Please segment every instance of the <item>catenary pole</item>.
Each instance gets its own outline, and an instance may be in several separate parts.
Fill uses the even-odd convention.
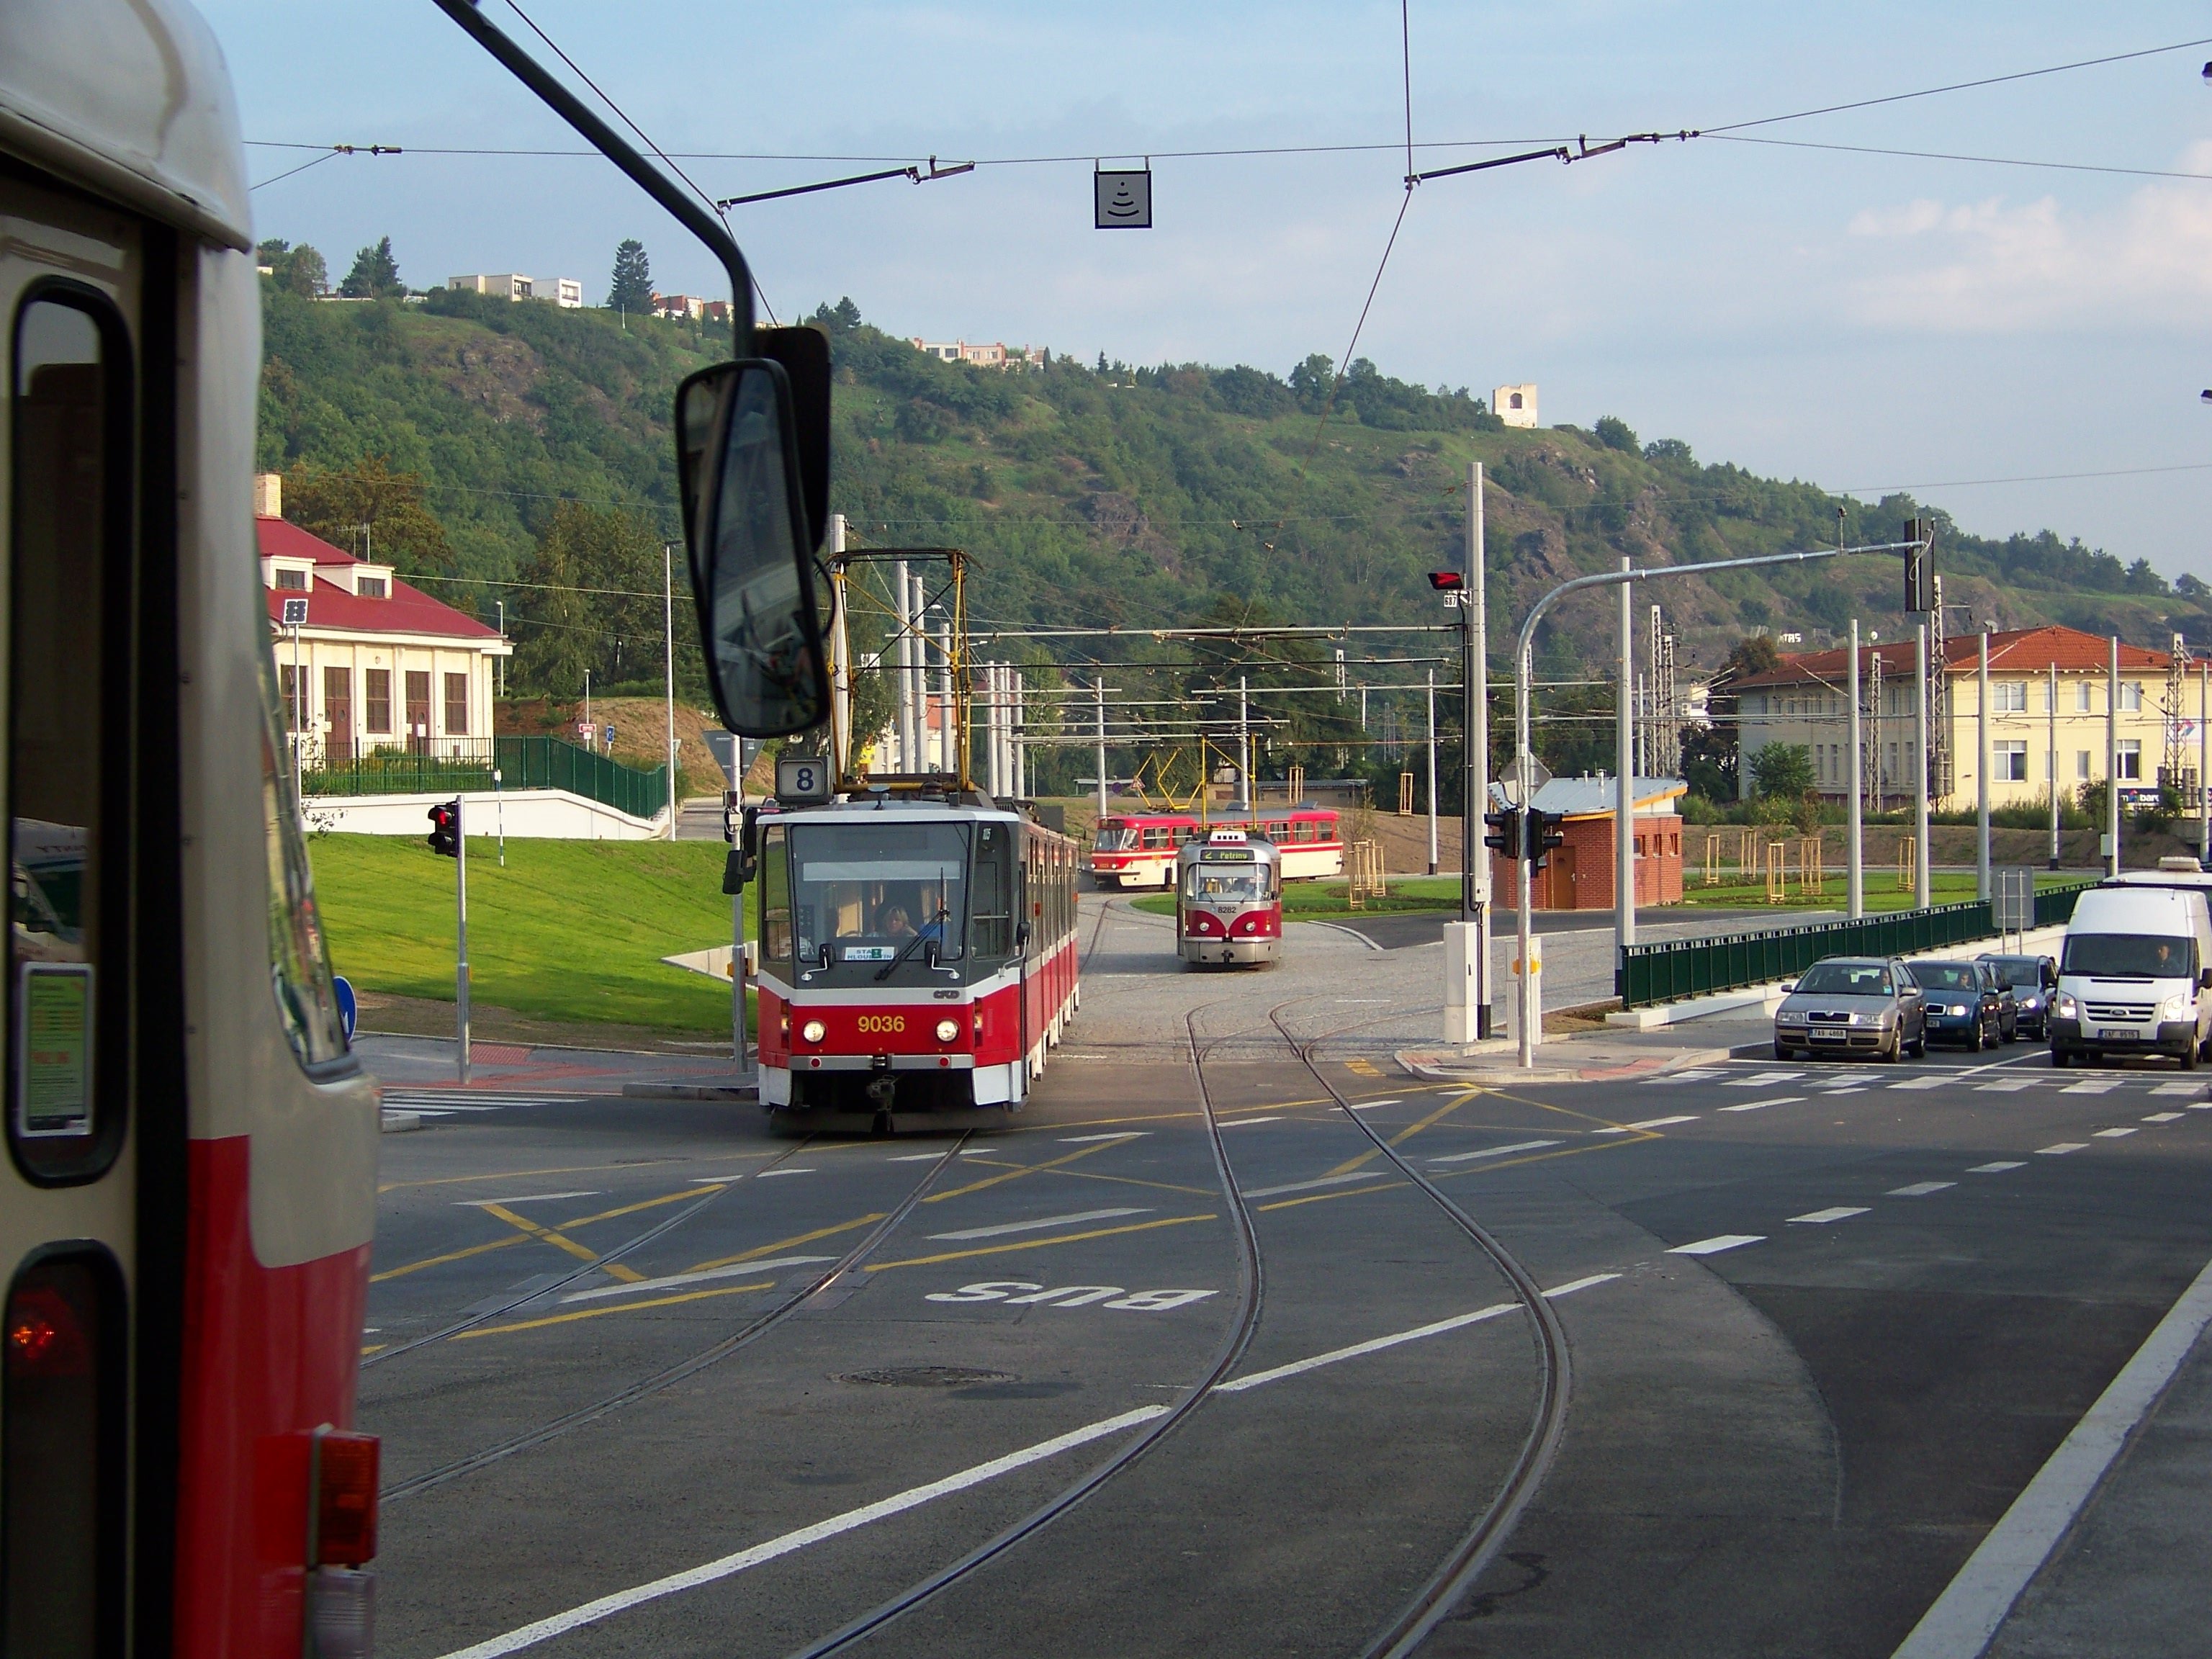
[[[1618,592],[1619,676],[1616,694],[1616,751],[1618,775],[1614,833],[1615,935],[1617,950],[1636,944],[1634,842],[1635,786],[1634,718],[1632,698],[1634,680],[1632,559],[1625,553],[1620,561],[1623,579]]]
[[[1913,767],[1915,804],[1915,906],[1924,910],[1931,906],[1930,863],[1928,842],[1929,811],[1929,709],[1928,695],[1929,629],[1924,612],[1915,635],[1916,694],[1915,698],[1916,761]]]
[[[466,872],[465,795],[456,794],[455,804],[457,931],[457,1081],[463,1085],[471,1081],[471,975],[467,945]]]
[[[1106,732],[1103,677],[1102,672],[1094,684],[1095,708],[1096,764],[1098,815],[1103,817],[1108,811],[1108,785],[1106,752]],[[1249,745],[1244,753],[1244,763],[1249,781]]]
[[[2200,863],[2212,866],[2212,727],[2208,727],[2208,720],[2212,720],[2212,656],[2201,661],[2199,731],[2200,743],[2200,763],[2197,782],[2200,802]]]
[[[1855,921],[1864,915],[1862,803],[1863,784],[1859,622],[1856,617],[1850,622],[1848,689],[1850,706],[1848,728],[1850,756],[1846,836],[1847,915]]]
[[[898,771],[911,774],[920,769],[915,763],[916,732],[913,692],[912,620],[909,614],[911,587],[907,561],[896,559],[890,567],[891,585],[895,597],[895,726],[898,748]]]
[[[2119,698],[2119,642],[2116,635],[2111,637],[2109,647],[2107,714],[2107,766],[2106,805],[2108,831],[2107,876],[2117,877],[2121,869],[2121,851],[2118,761],[2118,715]]]
[[[1251,750],[1249,712],[1249,676],[1240,675],[1238,714],[1239,770],[1239,810],[1248,815],[1255,810],[1251,778]]]
[[[1978,632],[1978,682],[1977,721],[1977,899],[1987,902],[1992,896],[1990,828],[1991,794],[1990,772],[1991,756],[1989,727],[1989,630],[1985,625]]]
[[[1492,986],[1492,867],[1481,836],[1482,816],[1489,805],[1489,756],[1487,687],[1486,495],[1484,466],[1478,461],[1470,465],[1470,537],[1467,553],[1462,672],[1463,720],[1462,815],[1463,919],[1476,929],[1469,944],[1474,960],[1474,1016],[1471,1029],[1479,1038],[1491,1036]]]
[[[2055,653],[2048,668],[2047,693],[2047,741],[2046,768],[2049,792],[2049,866],[2055,871],[2061,866],[2061,805],[2057,720],[2059,683]]]
[[[1428,840],[1427,873],[1433,878],[1438,872],[1437,744],[1436,725],[1436,690],[1434,668],[1430,668],[1427,676],[1427,744],[1426,763]]]
[[[664,542],[664,599],[665,681],[665,763],[667,769],[667,798],[669,808],[668,839],[676,840],[678,805],[678,743],[674,724],[672,574],[672,543]]]

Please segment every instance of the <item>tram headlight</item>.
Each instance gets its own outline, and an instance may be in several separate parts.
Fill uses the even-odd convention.
[[[959,1030],[958,1024],[951,1018],[944,1018],[935,1024],[935,1037],[940,1043],[950,1043],[957,1039]]]
[[[823,1021],[811,1018],[801,1026],[801,1036],[806,1042],[817,1044],[823,1041],[826,1035],[826,1027]]]

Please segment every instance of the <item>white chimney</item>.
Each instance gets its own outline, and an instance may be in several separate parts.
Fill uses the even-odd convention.
[[[281,473],[256,474],[254,480],[255,514],[258,517],[280,519],[283,515],[283,480]]]

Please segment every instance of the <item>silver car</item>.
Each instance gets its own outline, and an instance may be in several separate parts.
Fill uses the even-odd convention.
[[[1825,958],[1808,968],[1794,984],[1784,982],[1785,997],[1775,1013],[1774,1045],[1777,1060],[1823,1055],[1863,1055],[1893,1063],[1905,1052],[1921,1058],[1926,1051],[1926,1015],[1923,993],[1900,959],[1839,957]]]

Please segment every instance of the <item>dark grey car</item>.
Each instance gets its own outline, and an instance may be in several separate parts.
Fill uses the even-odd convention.
[[[1899,959],[1827,957],[1810,966],[1791,988],[1775,1014],[1775,1054],[1779,1060],[1827,1054],[1868,1056],[1893,1062],[1904,1053],[1924,1055],[1926,1042],[1924,1001],[1919,987]]]
[[[2057,962],[2050,956],[2008,956],[1986,952],[1977,959],[1992,965],[2012,987],[2018,1004],[2018,1029],[2021,1035],[2041,1040],[2048,1037],[2049,1003],[2057,988],[2058,976]]]

